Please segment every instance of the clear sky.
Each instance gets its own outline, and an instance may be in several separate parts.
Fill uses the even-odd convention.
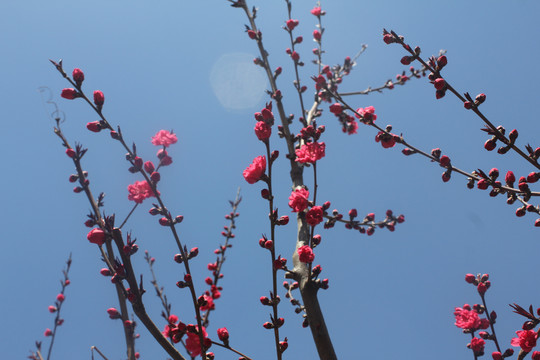
[[[63,314],[66,323],[59,329],[53,359],[90,358],[90,345],[98,346],[111,360],[124,358],[122,324],[108,319],[105,309],[117,305],[112,285],[97,272],[102,266],[96,247],[88,243],[84,223],[89,206],[83,195],[73,194],[68,178],[74,169],[52,130],[54,124],[37,88],[48,86],[65,117],[63,128],[71,142],[80,142],[90,149],[84,161],[94,191],[107,193],[105,211],[123,218],[130,210],[126,186],[139,179],[128,172],[123,150],[104,133],[92,134],[84,126],[98,117],[81,101],[66,101],[58,95],[67,84],[47,60],[62,58],[67,71],[80,67],[86,74],[85,90],[101,89],[106,96],[104,112],[111,123],[121,125],[127,139],[136,142],[142,158],[153,159],[156,150],[149,138],[161,129],[174,129],[180,139],[170,152],[175,162],[162,172],[161,192],[171,211],[186,216],[179,229],[187,247],[198,246],[201,254],[194,262],[194,278],[200,282],[209,274],[205,264],[212,261],[229,203],[241,185],[243,198],[235,239],[224,269],[223,289],[208,332],[214,338],[217,327],[228,326],[232,344],[257,359],[273,359],[273,338],[261,325],[268,320],[268,309],[260,305],[259,296],[267,295],[271,285],[268,254],[257,245],[260,234],[269,232],[266,203],[258,196],[263,184],[248,185],[240,175],[253,158],[265,152],[253,133],[253,113],[261,110],[266,100],[260,74],[249,62],[256,54],[256,44],[244,34],[245,15],[224,0],[190,1],[0,1],[1,86],[0,97],[4,118],[0,144],[3,168],[2,257],[0,271],[3,293],[1,303],[0,352],[5,359],[25,358],[53,320],[46,307],[54,302],[65,259],[73,252],[73,266]],[[326,157],[319,163],[319,199],[344,212],[356,207],[361,215],[373,212],[380,218],[388,208],[405,215],[406,221],[392,233],[378,230],[371,238],[345,229],[320,230],[323,240],[315,255],[331,288],[319,294],[338,356],[342,359],[372,358],[461,359],[473,356],[465,346],[469,338],[454,326],[453,307],[479,302],[475,289],[463,281],[465,273],[489,273],[493,284],[487,295],[490,308],[498,311],[497,334],[506,347],[523,320],[509,309],[508,303],[539,306],[538,279],[534,277],[540,245],[534,215],[517,218],[502,197],[491,199],[485,191],[466,189],[466,179],[455,174],[449,184],[441,181],[442,168],[418,156],[404,157],[399,146],[386,150],[374,141],[375,130],[361,125],[357,135],[344,135],[334,116],[324,106]],[[382,43],[382,28],[393,29],[413,45],[421,46],[425,58],[446,48],[449,62],[443,74],[461,92],[488,94],[482,110],[496,124],[519,129],[518,145],[539,146],[538,96],[540,45],[538,41],[540,4],[534,0],[502,1],[369,1],[336,0],[324,2],[324,62],[331,65],[357,53],[365,43],[369,46],[341,88],[343,92],[378,86],[407,68],[399,63],[404,50]],[[433,86],[425,78],[384,93],[348,99],[355,107],[375,106],[379,125],[393,124],[393,131],[426,151],[439,147],[463,170],[499,168],[502,174],[511,169],[520,177],[532,171],[516,154],[500,155],[482,149],[488,137],[478,129],[484,125],[452,95],[436,101]],[[173,261],[174,245],[169,233],[147,214],[150,204],[145,202],[127,224],[141,247],[156,257],[156,271],[176,312],[185,323],[193,320],[186,293],[173,286],[184,273]],[[285,53],[289,36],[281,29],[287,16],[285,1],[248,1],[259,8],[258,21],[272,66],[285,69],[279,81],[287,112],[299,116],[298,98],[293,94],[291,61]],[[301,318],[285,300],[279,307],[287,321],[281,333],[290,339],[286,359],[314,359],[317,355],[308,330],[301,328]],[[300,76],[312,92],[311,36],[316,20],[309,12],[315,2],[294,1],[293,14],[300,22],[296,34],[305,36],[298,49],[306,64]],[[287,161],[282,156],[276,166],[277,207],[286,215],[290,186]],[[167,358],[142,326],[136,346],[143,359]],[[276,240],[279,251],[289,260],[295,244],[295,221],[280,229]],[[149,290],[145,302],[161,328],[159,301]],[[134,258],[146,280],[150,279],[141,251]],[[218,359],[237,359],[235,355],[213,347]],[[271,146],[284,152],[284,144],[274,137]]]

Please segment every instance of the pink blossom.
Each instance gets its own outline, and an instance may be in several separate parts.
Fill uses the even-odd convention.
[[[389,134],[382,131],[379,131],[375,138],[376,143],[377,142],[381,142],[381,145],[385,148],[389,148],[394,147],[396,143],[400,140],[400,137],[394,134]]]
[[[375,113],[375,109],[373,106],[369,106],[365,108],[359,108],[355,111],[359,114],[355,114],[356,117],[361,121],[366,124],[371,123],[377,119],[377,115]]]
[[[201,355],[201,346],[200,342],[199,335],[194,333],[188,332],[187,334],[187,338],[185,342],[186,349],[189,351],[191,356],[194,357]],[[202,329],[203,338],[206,339],[208,335],[204,326]],[[198,325],[194,327],[198,330]]]
[[[205,302],[206,300],[206,305],[201,306],[200,309],[203,311],[211,310],[215,309],[215,305],[212,297],[205,294],[206,295],[203,295]]]
[[[511,339],[511,345],[515,347],[521,347],[522,351],[529,352],[536,346],[537,336],[538,336],[536,332],[532,330],[521,330],[516,332],[518,337]]]
[[[323,15],[323,13],[320,6],[316,6],[318,7],[315,7],[311,10],[311,14],[318,17],[322,15]]]
[[[336,115],[338,115],[342,113],[343,109],[342,105],[339,103],[335,103],[329,107],[330,112],[331,112]]]
[[[266,156],[258,156],[253,160],[252,164],[247,167],[243,172],[243,175],[245,179],[249,184],[253,184],[261,179],[265,173],[266,167]]]
[[[302,163],[314,163],[319,160],[325,156],[325,142],[318,143],[317,141],[313,143],[306,143],[302,145],[300,149],[296,149],[295,152],[297,157],[295,161]]]
[[[314,206],[307,212],[306,216],[306,220],[310,226],[315,226],[318,224],[323,221],[323,210],[322,206]]]
[[[311,263],[314,259],[315,256],[313,252],[311,247],[309,245],[305,245],[298,248],[297,251],[300,261],[304,263]]]
[[[346,122],[346,126],[343,127],[343,132],[347,132],[348,135],[356,134],[357,132],[358,127],[358,123],[353,119],[354,120]]]
[[[52,336],[53,333],[51,329],[47,328],[44,333],[44,337],[45,336],[47,337]]]
[[[298,188],[293,191],[290,196],[289,199],[290,200],[288,204],[292,209],[293,212],[300,212],[304,211],[307,207],[308,205],[309,191],[303,188]]]
[[[146,199],[150,197],[156,197],[147,181],[137,181],[133,184],[128,185],[128,200],[134,201],[138,204],[140,204]]]
[[[464,308],[460,308],[456,307],[454,314],[456,320],[455,325],[460,328],[465,329],[478,329],[481,324],[481,320],[476,312],[470,310],[470,306],[467,310],[465,305]]]
[[[259,140],[263,141],[268,139],[271,135],[271,127],[263,121],[258,121],[255,126],[254,130],[256,135]]]
[[[58,302],[63,302],[65,299],[65,295],[61,293],[59,294],[58,294],[56,298]]]
[[[480,354],[484,352],[485,341],[483,339],[474,337],[474,338],[471,339],[470,347],[472,351],[476,354]]]
[[[165,147],[167,147],[171,145],[176,143],[178,140],[176,134],[173,133],[166,130],[161,130],[157,132],[155,136],[153,136],[151,141],[153,145],[159,146],[162,145]]]
[[[299,21],[297,20],[290,19],[286,21],[287,28],[292,31],[299,23]]]

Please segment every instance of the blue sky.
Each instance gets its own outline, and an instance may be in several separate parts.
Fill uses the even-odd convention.
[[[269,316],[258,300],[271,287],[268,254],[257,246],[260,234],[269,232],[266,203],[260,199],[261,184],[248,185],[240,175],[253,158],[265,152],[253,133],[253,114],[264,106],[265,97],[254,96],[242,102],[235,98],[220,99],[215,91],[231,80],[218,71],[256,56],[256,45],[242,31],[247,18],[224,0],[143,2],[118,0],[85,2],[30,0],[0,3],[0,42],[3,48],[0,96],[4,118],[0,144],[3,161],[4,210],[2,217],[4,257],[0,267],[3,286],[0,353],[6,358],[24,358],[53,320],[47,309],[59,291],[60,272],[69,253],[74,253],[71,278],[53,359],[89,358],[90,346],[96,345],[111,359],[123,359],[121,324],[108,319],[105,309],[116,305],[113,288],[98,272],[102,266],[96,246],[88,244],[84,222],[89,207],[84,197],[73,193],[68,178],[73,169],[52,129],[54,124],[37,88],[47,86],[67,118],[62,127],[71,142],[79,141],[90,149],[84,160],[95,193],[106,192],[106,211],[122,218],[130,211],[126,186],[139,179],[127,171],[123,150],[106,135],[89,133],[84,124],[98,119],[83,102],[60,99],[60,90],[67,85],[47,60],[63,58],[65,69],[82,68],[86,74],[85,90],[102,89],[106,98],[104,112],[112,124],[119,124],[145,159],[153,159],[156,150],[149,140],[159,129],[174,129],[180,140],[170,151],[175,163],[162,172],[161,192],[170,209],[186,217],[179,229],[186,245],[200,247],[200,256],[194,263],[194,278],[201,281],[209,274],[205,265],[213,259],[229,204],[240,185],[243,197],[234,244],[225,265],[222,298],[218,300],[209,331],[212,336],[218,327],[228,326],[232,344],[257,359],[271,359],[274,340],[261,325]],[[440,180],[442,169],[418,156],[404,157],[398,148],[384,149],[374,141],[374,130],[361,125],[357,135],[344,135],[328,109],[318,123],[326,125],[327,156],[319,163],[319,199],[344,212],[353,207],[361,214],[375,212],[380,218],[389,207],[407,218],[393,233],[378,230],[372,238],[341,228],[320,231],[323,241],[315,255],[331,285],[320,297],[338,356],[343,359],[399,357],[444,360],[473,356],[465,346],[468,339],[453,324],[453,307],[480,301],[474,289],[463,281],[465,273],[490,273],[493,285],[488,292],[488,305],[499,313],[496,332],[505,346],[523,321],[506,304],[540,305],[534,275],[539,247],[534,215],[517,218],[503,198],[490,198],[486,192],[466,189],[466,179],[455,174],[448,184]],[[395,1],[363,2],[336,0],[324,2],[325,62],[331,65],[357,53],[364,43],[369,47],[340,89],[347,92],[380,85],[406,68],[399,63],[404,50],[382,43],[382,28],[393,29],[422,50],[424,58],[446,48],[449,63],[442,74],[461,92],[488,94],[482,110],[495,123],[520,130],[518,144],[538,146],[538,59],[540,55],[536,1]],[[375,106],[379,125],[393,124],[393,131],[424,150],[440,147],[456,166],[466,170],[499,168],[502,174],[512,169],[519,177],[533,171],[515,154],[500,155],[483,150],[482,123],[452,95],[436,101],[433,88],[424,78],[385,93],[348,99],[356,107]],[[188,323],[193,315],[186,294],[173,285],[184,273],[173,263],[174,245],[169,233],[147,214],[146,202],[126,225],[138,239],[139,246],[157,258],[156,270],[177,315]],[[291,63],[284,50],[289,46],[287,33],[280,29],[287,17],[284,1],[248,2],[259,7],[258,21],[272,66],[285,68],[278,84],[285,96],[286,112],[299,114],[298,101],[293,92]],[[279,307],[287,321],[281,333],[290,339],[286,359],[316,358],[310,335],[286,301]],[[293,4],[293,16],[301,21],[296,33],[305,37],[299,48],[301,59],[310,60],[315,19],[309,12],[315,2],[298,1]],[[285,214],[291,186],[284,156],[276,164],[277,207]],[[296,228],[292,222],[278,231],[278,250],[289,259],[294,246]],[[143,359],[166,358],[143,327],[137,345]],[[261,90],[257,71],[245,65],[248,96]],[[156,318],[160,317],[159,300],[149,291],[145,300]],[[310,77],[317,70],[308,64],[301,71],[303,82],[312,88]],[[141,272],[150,279],[141,251],[135,258]],[[214,348],[218,359],[237,359],[235,355]],[[272,147],[284,151],[284,144],[273,138]]]

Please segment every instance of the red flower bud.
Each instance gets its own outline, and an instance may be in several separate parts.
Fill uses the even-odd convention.
[[[94,102],[96,106],[101,107],[104,103],[104,95],[102,91],[98,90],[95,90],[93,96],[94,94]]]
[[[93,228],[87,235],[87,239],[92,243],[96,244],[100,246],[104,244],[105,240],[105,235],[104,231],[98,228]]]
[[[221,341],[225,341],[229,339],[229,334],[228,330],[224,327],[217,330],[217,332],[218,336]]]
[[[439,90],[443,89],[446,85],[446,83],[444,79],[443,78],[439,78],[434,81],[434,87],[438,90]]]
[[[479,283],[477,287],[478,292],[481,296],[484,295],[487,290],[487,286],[483,283]]]
[[[67,156],[71,158],[74,158],[76,154],[75,150],[71,149],[73,148],[68,148],[67,150],[66,148],[66,152],[65,150]]]
[[[81,69],[77,68],[75,70],[74,68],[72,75],[73,79],[79,87],[81,86],[83,81],[84,81],[84,74]]]
[[[71,88],[64,88],[61,93],[61,97],[71,100],[76,98],[80,96],[80,94],[75,89]]]
[[[484,147],[486,150],[491,151],[496,147],[496,140],[494,139],[490,139],[485,142]]]
[[[95,122],[90,122],[86,124],[87,129],[93,132],[97,132],[96,133],[101,131],[101,126],[99,121],[93,121]]]

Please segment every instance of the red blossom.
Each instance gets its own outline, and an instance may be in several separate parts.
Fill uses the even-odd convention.
[[[455,323],[456,326],[463,329],[469,329],[474,330],[480,328],[481,322],[478,315],[475,311],[471,311],[469,306],[465,306],[462,308],[455,308],[454,316],[456,320]]]
[[[292,31],[299,23],[299,21],[297,20],[290,19],[286,21],[286,25],[289,30]]]
[[[173,133],[166,130],[161,130],[157,132],[155,136],[153,136],[151,140],[152,144],[158,146],[162,145],[165,147],[167,147],[171,145],[176,143],[178,139],[177,138],[176,134]]]
[[[188,351],[189,351],[191,356],[194,357],[201,355],[201,346],[199,336],[198,334],[190,332],[187,333],[187,338],[185,342],[185,346]],[[206,341],[208,335],[206,331],[205,327],[202,327],[202,331],[203,337]],[[194,326],[197,330],[198,332],[198,326]]]
[[[365,108],[358,108],[356,111],[355,116],[362,122],[366,124],[367,124],[371,123],[377,119],[377,115],[375,113],[375,109],[373,106],[369,106]]]
[[[44,333],[44,336],[47,337],[52,336],[53,333],[51,329],[47,328]]]
[[[317,141],[313,143],[306,143],[302,145],[300,149],[296,149],[295,152],[297,157],[295,161],[302,163],[314,163],[319,160],[325,156],[325,142],[318,143]]]
[[[255,126],[254,130],[256,135],[259,140],[263,141],[268,139],[271,135],[271,130],[272,132],[271,126],[270,126],[264,121],[258,121]]]
[[[343,106],[339,103],[335,103],[329,107],[330,112],[331,112],[336,115],[337,115],[341,114],[343,110]]]
[[[293,191],[290,196],[289,199],[290,200],[288,204],[292,209],[293,212],[300,212],[304,211],[307,207],[308,205],[309,191],[303,188],[298,188]]]
[[[310,11],[312,15],[319,17],[320,17],[320,16],[325,14],[326,13],[322,11],[320,6],[316,6],[318,7],[315,7]]]
[[[356,134],[358,129],[358,124],[354,119],[351,121],[347,121],[346,126],[343,127],[343,132],[347,132],[348,135]]]
[[[260,180],[265,173],[266,167],[266,156],[257,156],[253,161],[251,165],[250,165],[243,171],[243,175],[245,179],[249,184],[253,184]]]
[[[396,134],[391,134],[381,131],[379,131],[375,138],[376,143],[377,142],[381,142],[381,145],[385,148],[389,148],[394,147],[396,143],[400,140],[399,136],[395,135]]]
[[[296,250],[299,256],[299,260],[304,263],[309,263],[313,262],[315,256],[313,252],[311,247],[309,245],[305,245],[300,247]]]
[[[516,332],[517,336],[516,338],[512,338],[511,345],[515,347],[521,347],[522,351],[529,352],[536,346],[537,336],[538,336],[536,332],[532,330],[521,330]]]
[[[134,201],[138,204],[140,204],[146,199],[150,197],[155,197],[155,195],[147,181],[137,181],[133,184],[128,185],[128,200]]]
[[[470,347],[472,351],[476,354],[480,354],[484,352],[485,342],[483,339],[474,337],[474,338],[471,339]]]
[[[315,226],[323,221],[323,210],[322,206],[314,206],[307,212],[306,216],[306,220],[310,226]]]
[[[207,303],[199,308],[203,311],[211,310],[215,309],[215,305],[213,301],[213,298],[205,294],[204,296],[203,294],[204,299],[206,302]]]
[[[317,30],[314,30],[313,33],[313,37],[316,41],[320,41],[322,36],[321,32]]]

